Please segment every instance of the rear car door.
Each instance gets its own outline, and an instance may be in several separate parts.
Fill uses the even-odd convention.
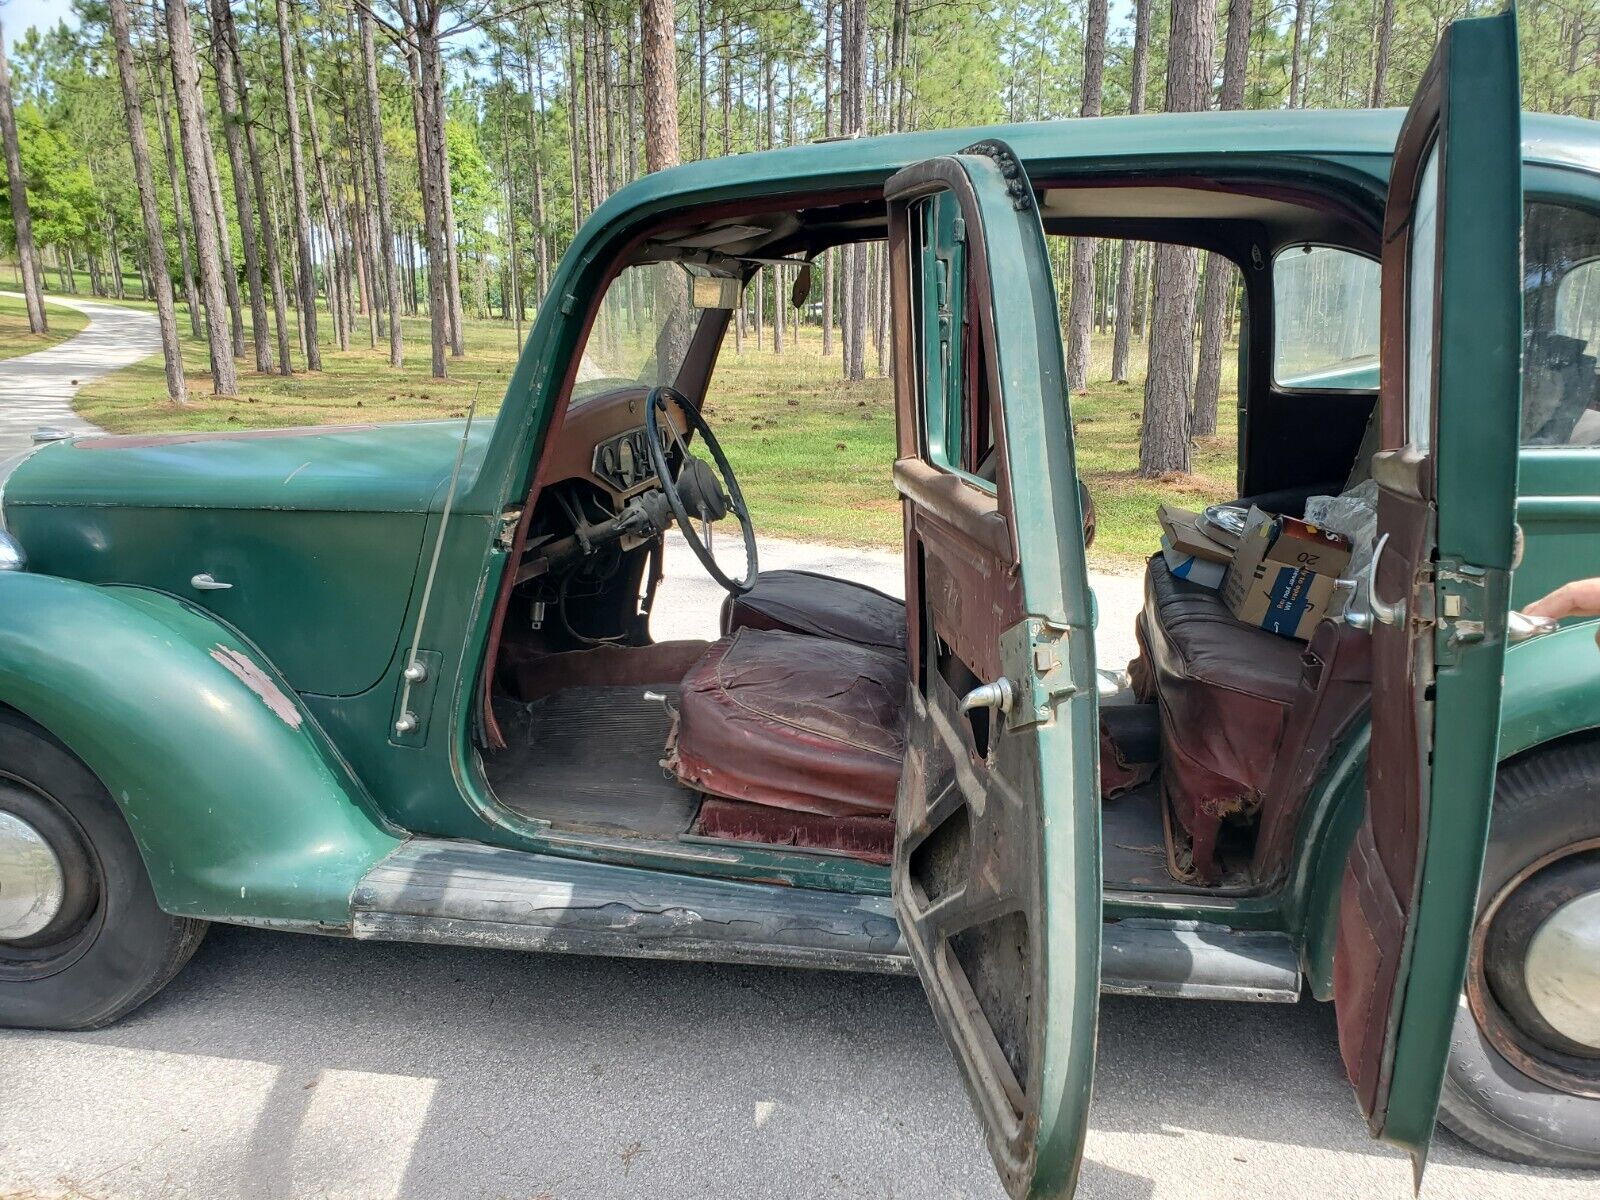
[[[1090,1097],[1097,1010],[1101,893],[1095,687],[1090,610],[1057,305],[1034,194],[1021,165],[1003,144],[992,142],[905,169],[887,184],[899,443],[895,474],[904,509],[911,686],[907,758],[900,786],[893,877],[897,913],[941,1030],[951,1048],[1003,1182],[1012,1196],[1067,1196],[1075,1186]]]
[[[1493,794],[1514,518],[1521,376],[1521,146],[1515,18],[1509,13],[1449,26],[1416,94],[1397,145],[1385,220],[1382,274],[1381,442],[1372,470],[1378,485],[1378,541],[1371,586],[1373,689],[1366,813],[1347,862],[1335,958],[1335,988],[1341,1054],[1373,1134],[1409,1150],[1420,1173],[1433,1129],[1453,1017],[1460,995]]]

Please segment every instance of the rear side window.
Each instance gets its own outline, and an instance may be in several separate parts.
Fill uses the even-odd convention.
[[[1600,376],[1597,372],[1597,356],[1600,352],[1600,216],[1588,210],[1536,201],[1527,206],[1525,216],[1525,280],[1524,303],[1525,348],[1523,374],[1522,445],[1600,447]]]
[[[1297,245],[1280,250],[1273,264],[1274,328],[1273,376],[1275,385],[1284,389],[1376,391],[1378,384],[1380,266],[1377,261],[1348,250],[1318,245]]]

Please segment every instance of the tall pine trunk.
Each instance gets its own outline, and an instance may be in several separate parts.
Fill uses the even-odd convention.
[[[673,0],[642,0],[641,40],[644,105],[646,170],[652,173],[680,163],[676,75],[675,15]]]
[[[1071,278],[1065,360],[1067,386],[1070,393],[1083,392],[1087,386],[1095,286],[1095,238],[1073,237],[1071,244]],[[1107,18],[1107,0],[1089,0],[1085,37],[1083,91],[1080,116],[1086,118],[1098,117],[1101,113]]]
[[[288,0],[276,0],[276,19],[286,112],[298,266],[299,316],[307,370],[322,370],[316,306],[317,283],[311,245],[311,223],[301,142],[298,92],[293,52]]]
[[[1112,381],[1120,383],[1127,383],[1132,329],[1137,304],[1135,296],[1135,278],[1138,259],[1138,244],[1124,238],[1121,244],[1119,258],[1111,371]],[[1137,115],[1143,113],[1148,82],[1150,0],[1135,0],[1135,32],[1130,84],[1130,114]]]
[[[1138,473],[1146,478],[1190,470],[1190,388],[1193,375],[1196,274],[1196,251],[1189,247],[1161,243],[1155,250],[1155,283]],[[1169,112],[1199,111],[1209,105],[1215,18],[1215,0],[1173,0],[1165,103]]]
[[[198,67],[187,7],[183,0],[166,0],[166,18],[180,139],[182,143],[186,186],[193,221],[200,286],[205,308],[208,342],[212,364],[214,393],[232,396],[238,392],[230,328],[230,312],[226,299],[218,221],[207,163],[208,134],[200,91]]]
[[[303,82],[307,125],[312,152],[312,163],[316,176],[324,228],[327,234],[327,291],[337,347],[343,352],[349,349],[350,318],[344,245],[339,215],[337,195],[333,188],[323,152],[315,97],[316,85],[307,66],[302,45],[299,55],[300,78]]]
[[[377,59],[371,19],[364,7],[357,5],[357,11],[365,79],[365,94],[371,143],[375,206],[377,210],[378,238],[384,272],[389,317],[390,365],[397,368],[403,364],[400,273],[395,253],[393,223],[377,70]]]
[[[269,324],[248,172],[244,156],[242,123],[234,90],[230,48],[233,16],[227,0],[209,0],[218,100],[238,217],[251,313],[251,324],[256,371],[268,374],[272,368]]]
[[[171,127],[164,74],[153,60],[150,64],[150,72],[154,81],[157,104],[157,119],[162,139],[164,157],[173,204],[176,238],[179,250],[180,266],[184,284],[183,297],[188,310],[191,333],[196,339],[201,336],[202,328],[184,203]]]
[[[1235,273],[1233,263],[1223,255],[1207,252],[1203,293],[1200,308],[1200,351],[1193,400],[1192,434],[1197,437],[1214,435],[1217,429],[1224,330],[1228,322],[1227,306]],[[1220,105],[1223,110],[1236,110],[1243,107],[1250,33],[1253,19],[1253,0],[1229,0]]]
[[[4,143],[10,201],[30,331],[36,334],[47,332],[48,324],[44,306],[42,270],[33,236],[31,215],[20,158],[20,149],[14,114],[8,62],[5,54],[3,29],[0,29],[0,134]]]
[[[865,132],[865,96],[867,85],[867,0],[842,0],[841,131],[845,136],[863,136]],[[849,380],[865,379],[865,336],[867,313],[867,283],[868,261],[864,242],[845,246],[844,263],[845,310],[844,315],[844,373]]]
[[[274,328],[279,373],[286,376],[292,373],[286,294],[278,238],[279,225],[276,207],[270,203],[250,102],[250,94],[237,34],[226,0],[219,0],[219,7],[229,14],[224,29],[227,45],[227,60],[239,109],[239,126],[243,134],[244,146],[255,210],[260,222],[261,247],[264,258],[263,285],[270,290],[274,317]]]
[[[152,266],[149,272],[154,288],[168,397],[175,404],[185,403],[185,381],[171,280],[166,267],[166,250],[145,129],[131,40],[131,25],[126,0],[109,0],[110,18],[129,138],[129,144],[146,243],[145,252]]]

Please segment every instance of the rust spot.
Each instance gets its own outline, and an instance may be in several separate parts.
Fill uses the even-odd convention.
[[[303,721],[302,714],[293,702],[268,675],[240,651],[219,644],[210,651],[210,656],[232,674],[261,699],[276,716],[292,729],[298,729]]]

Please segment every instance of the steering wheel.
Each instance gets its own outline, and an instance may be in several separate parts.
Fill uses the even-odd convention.
[[[652,467],[679,528],[692,550],[713,579],[732,594],[747,592],[755,585],[758,575],[756,539],[748,508],[728,460],[697,406],[675,388],[664,384],[651,389],[646,399],[647,452]],[[740,522],[747,564],[746,574],[738,580],[728,577],[694,527],[694,517],[708,523],[722,518],[731,510]],[[688,429],[698,434],[716,466],[716,472],[703,460],[692,456],[668,409],[673,401],[684,413]],[[676,477],[669,469],[660,427],[661,414],[665,414],[671,442],[679,450],[680,466]]]

